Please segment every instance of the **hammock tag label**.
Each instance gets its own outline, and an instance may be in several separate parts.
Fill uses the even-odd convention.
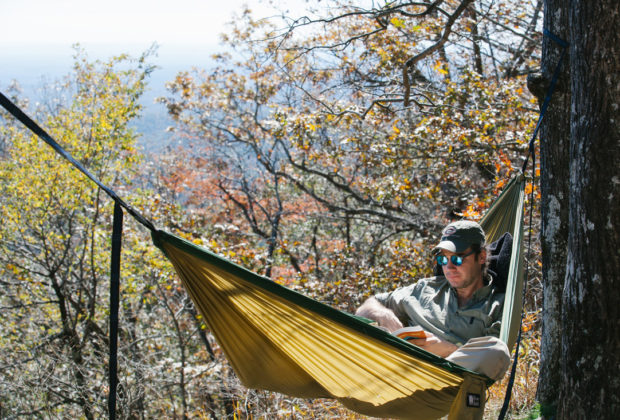
[[[481,398],[480,394],[468,393],[467,396],[466,404],[468,407],[472,407],[479,408],[481,405]]]

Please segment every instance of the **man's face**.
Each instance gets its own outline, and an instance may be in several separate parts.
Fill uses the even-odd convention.
[[[468,288],[473,286],[474,290],[483,286],[482,273],[482,265],[486,259],[486,251],[482,250],[477,256],[475,253],[468,254],[472,251],[470,247],[462,253],[454,253],[443,249],[439,254],[446,256],[448,260],[448,264],[443,266],[443,271],[444,275],[452,287],[456,289]],[[455,265],[451,260],[452,255],[462,256],[462,265]]]

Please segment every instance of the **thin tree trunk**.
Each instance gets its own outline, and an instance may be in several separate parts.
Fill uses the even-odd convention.
[[[471,26],[472,44],[474,55],[474,68],[479,75],[483,75],[484,74],[483,70],[482,57],[480,46],[480,37],[478,29],[478,18],[474,3],[467,11],[466,14],[471,20]],[[446,63],[449,61],[445,61]]]

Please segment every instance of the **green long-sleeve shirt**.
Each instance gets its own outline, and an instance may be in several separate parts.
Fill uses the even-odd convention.
[[[460,346],[473,337],[490,336],[498,337],[501,329],[501,320],[503,309],[504,293],[499,292],[493,287],[491,277],[487,278],[486,285],[475,292],[469,302],[459,309],[456,291],[450,285],[445,277],[439,276],[420,280],[412,285],[399,288],[391,292],[382,293],[375,295],[376,299],[385,306],[392,310],[405,326],[419,326],[442,339]]]

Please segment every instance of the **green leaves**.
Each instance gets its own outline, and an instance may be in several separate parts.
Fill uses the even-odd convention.
[[[3,408],[15,413],[32,411],[43,405],[61,407],[60,412],[72,417],[98,417],[105,412],[105,400],[98,400],[105,370],[101,352],[107,342],[107,304],[106,296],[109,262],[111,206],[95,185],[38,138],[25,129],[6,122],[0,128],[2,135],[11,139],[0,165],[1,187],[0,263],[2,267],[3,291],[0,300],[2,324],[14,326],[2,336],[0,355],[4,378],[13,377],[14,381],[2,382],[2,396],[16,395],[2,401]],[[74,94],[69,102],[54,104],[54,113],[45,115],[43,109],[37,111],[38,118],[57,141],[105,183],[118,190],[134,177],[139,160],[135,147],[136,135],[127,125],[140,109],[138,101],[145,84],[145,69],[127,68],[128,57],[113,58],[108,62],[89,62],[78,53],[73,75],[61,89]],[[139,265],[139,254],[124,258],[122,275],[126,282],[123,292],[125,315],[140,316],[141,294],[145,292],[145,280],[153,281],[158,278],[149,275],[149,264]],[[124,241],[131,245],[148,240],[127,230]],[[31,393],[20,392],[27,387],[36,391]]]

